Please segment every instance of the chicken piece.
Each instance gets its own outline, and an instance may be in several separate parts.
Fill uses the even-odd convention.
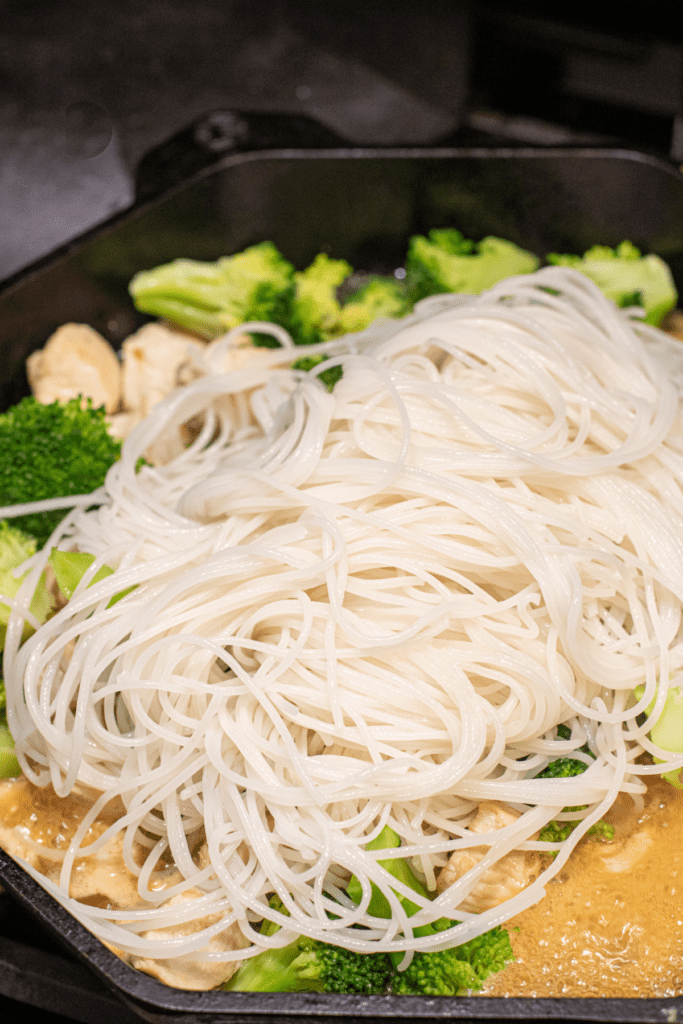
[[[107,416],[108,430],[111,436],[122,441],[128,436],[143,417],[137,412],[124,411]]]
[[[661,324],[661,329],[683,341],[683,310],[677,309],[667,314]]]
[[[4,781],[0,785],[0,846],[13,856],[22,858],[53,881],[58,881],[63,854],[71,837],[91,805],[92,795],[74,793],[64,798],[57,797],[50,786],[40,790],[23,777]],[[143,901],[139,894],[137,876],[128,869],[123,856],[123,833],[118,833],[98,851],[76,859],[70,881],[69,896],[91,905],[124,909],[143,905]],[[151,875],[150,888],[163,890],[181,881],[180,873],[162,870]],[[91,844],[117,816],[109,809],[89,827],[85,844]],[[134,852],[142,858],[145,853],[138,844],[134,844]]]
[[[653,833],[649,829],[645,828],[616,843],[610,843],[607,848],[598,850],[603,859],[605,868],[611,872],[618,872],[631,871],[640,860],[645,856],[655,840]]]
[[[67,323],[52,334],[43,349],[32,354],[27,361],[27,376],[36,400],[46,405],[56,400],[67,401],[80,395],[91,399],[94,407],[104,406],[107,413],[113,413],[118,409],[121,398],[121,366],[114,350],[97,331],[85,324]]]
[[[459,909],[472,913],[480,913],[496,906],[520,892],[534,879],[541,867],[541,856],[538,852],[513,850],[505,855],[481,876],[471,891],[459,905]],[[503,804],[493,801],[482,801],[468,831],[477,834],[489,833],[514,823],[520,815]],[[479,863],[489,850],[490,846],[480,846],[455,851],[439,875],[437,886],[439,891],[446,889]]]
[[[255,346],[249,335],[238,335],[231,339],[231,343],[227,346],[222,338],[216,339],[208,344],[206,350],[206,358],[214,373],[227,373],[261,366],[266,367],[281,362],[285,364],[292,361],[291,349],[285,349],[277,350],[282,358],[274,354],[275,350],[270,348]]]
[[[126,412],[136,414],[137,421],[147,416],[151,409],[179,385],[182,368],[192,359],[193,349],[204,347],[195,338],[159,323],[148,323],[127,339],[122,346],[123,380],[123,407]]]
[[[171,987],[200,991],[213,989],[228,979],[236,971],[240,961],[225,962],[196,960],[186,956],[177,956],[166,959],[153,959],[132,955],[127,960],[135,968],[152,976]],[[147,931],[142,934],[149,939],[162,940],[196,933],[220,920],[221,913],[207,915],[199,920]],[[204,949],[208,952],[223,952],[245,948],[250,945],[237,924],[233,924],[210,939]],[[173,907],[204,895],[198,888],[193,888],[174,896],[161,906]]]

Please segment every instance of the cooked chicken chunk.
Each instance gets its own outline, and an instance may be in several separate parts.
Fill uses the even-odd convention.
[[[155,959],[133,956],[129,960],[132,966],[154,977],[172,987],[201,991],[214,988],[231,977],[239,965],[239,961],[228,962],[195,960],[185,956],[170,957],[166,959]],[[162,940],[196,933],[220,920],[220,914],[213,914],[197,920],[143,933],[146,938]],[[223,952],[245,948],[249,944],[237,925],[233,924],[210,940],[204,948],[208,952]],[[204,895],[199,889],[191,888],[184,893],[175,895],[161,906],[173,907]]]
[[[122,346],[122,388],[123,410],[109,419],[109,429],[113,436],[123,439],[147,416],[153,407],[181,384],[185,384],[199,375],[195,365],[201,361],[204,344],[194,337],[160,323],[149,323],[128,338]],[[174,431],[171,435],[158,437],[145,453],[146,459],[153,464],[163,464],[182,452],[188,439]]]
[[[598,850],[599,855],[603,858],[605,868],[611,872],[622,872],[631,871],[639,861],[643,859],[655,840],[655,835],[650,829],[644,828],[622,840],[611,843],[603,849]]]
[[[50,786],[40,790],[22,777],[0,781],[0,846],[11,855],[22,858],[54,882],[58,880],[64,850],[83,817],[89,809],[92,797],[73,795],[59,799]],[[137,877],[127,867],[123,854],[123,833],[118,833],[98,851],[76,859],[68,894],[82,902],[104,907],[123,909],[139,906],[144,902],[139,894]],[[162,889],[181,881],[181,873],[162,871],[152,875],[150,887]],[[91,824],[84,845],[90,844],[104,832],[113,819],[108,813]],[[142,850],[134,843],[134,853]]]
[[[112,347],[98,332],[85,324],[67,323],[53,333],[42,350],[34,353],[27,359],[27,374],[33,394],[40,403],[48,404],[56,400],[67,401],[80,395],[91,399],[95,408],[104,405],[107,412],[112,413],[118,409],[121,398],[121,369],[119,361]]]
[[[683,311],[676,309],[667,314],[662,323],[661,328],[681,340],[683,340]]]
[[[0,846],[13,856],[24,859],[48,878],[57,881],[65,848],[90,805],[92,797],[73,795],[63,799],[57,797],[50,786],[40,790],[23,777],[15,779],[0,780]],[[123,833],[118,833],[97,852],[78,859],[71,880],[70,895],[83,903],[116,909],[134,909],[145,902],[139,894],[137,876],[128,869],[123,857]],[[128,955],[110,946],[115,953],[139,969],[174,987],[196,990],[212,989],[232,975],[239,962],[229,963],[195,960],[188,957],[171,957],[157,961]],[[147,937],[160,939],[192,934],[221,920],[219,913],[192,922],[147,932]],[[206,951],[217,952],[244,948],[249,944],[236,924],[221,932],[206,944]],[[160,870],[151,875],[150,889],[163,890],[182,881],[180,872],[160,866]],[[107,815],[95,821],[88,831],[86,842],[90,843],[102,834],[113,818]],[[173,897],[161,906],[174,906],[202,895],[200,889],[193,888]],[[134,854],[140,853],[140,863],[147,852],[134,845]]]
[[[268,348],[255,346],[249,335],[242,335],[232,338],[230,345],[226,346],[223,339],[219,338],[209,343],[206,349],[207,364],[209,361],[214,373],[226,373],[254,367],[271,365],[273,361],[273,350]],[[291,360],[290,350],[283,350],[283,364]]]
[[[496,906],[523,890],[536,875],[541,867],[541,855],[535,852],[514,850],[504,856],[482,875],[466,898],[459,904],[459,909],[473,913],[480,913]],[[482,801],[476,815],[469,827],[469,831],[476,834],[489,833],[512,824],[519,816],[517,812],[495,801]],[[479,846],[454,852],[440,874],[437,885],[440,891],[446,889],[479,863],[489,850],[489,846]]]
[[[155,405],[179,385],[181,368],[191,360],[194,349],[203,347],[197,339],[159,323],[148,323],[127,339],[122,347],[123,383],[123,410],[136,413],[138,420],[144,418]]]

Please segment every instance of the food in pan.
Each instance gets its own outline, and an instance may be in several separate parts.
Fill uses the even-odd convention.
[[[662,776],[680,787],[683,562],[681,393],[683,362],[677,342],[611,302],[575,267],[555,266],[505,279],[477,297],[428,297],[401,319],[383,319],[354,334],[338,334],[330,314],[345,307],[326,278],[322,343],[294,348],[281,326],[253,320],[208,345],[188,341],[184,386],[159,402],[128,436],[101,489],[82,497],[43,547],[20,565],[21,585],[8,604],[5,658],[9,719],[26,781],[5,783],[3,844],[12,830],[29,869],[82,922],[134,966],[183,987],[259,988],[258,965],[287,961],[285,986],[452,994],[476,989],[512,957],[503,923],[536,904],[590,831],[598,842],[613,835],[607,816],[623,801],[643,809],[647,780]],[[18,824],[29,783],[56,791],[65,823],[53,840]],[[49,589],[57,608],[42,624],[29,608],[40,586]],[[240,349],[244,332],[273,336],[280,348]],[[88,889],[86,863],[111,876],[114,856],[124,870]],[[360,954],[367,971],[351,982],[358,959],[328,947]]]

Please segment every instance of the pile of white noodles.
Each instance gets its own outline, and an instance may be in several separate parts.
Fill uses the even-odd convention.
[[[441,297],[421,303],[414,315],[320,347],[331,360],[309,374],[290,370],[291,348],[272,350],[268,364],[224,375],[209,372],[161,403],[130,437],[93,510],[71,512],[52,541],[97,556],[75,597],[20,647],[21,611],[11,617],[5,661],[11,720],[23,769],[31,779],[66,796],[77,783],[102,792],[64,856],[60,887],[49,888],[92,932],[125,952],[152,957],[194,953],[233,921],[259,946],[257,923],[265,914],[297,932],[363,951],[426,949],[463,942],[536,902],[575,844],[623,790],[640,800],[644,775],[683,765],[680,754],[653,768],[634,763],[643,750],[665,757],[636,719],[658,693],[657,712],[683,668],[683,445],[679,345],[610,304],[592,283],[573,270],[552,268],[504,282],[478,298]],[[522,812],[516,823],[489,835],[490,854],[432,902],[409,893],[424,909],[408,919],[393,888],[403,892],[364,847],[388,824],[430,889],[451,852],[483,843],[466,829],[482,799],[503,801]],[[582,822],[538,880],[507,903],[476,916],[457,909],[482,873],[512,848],[547,849],[529,838],[567,806],[583,805]],[[80,904],[66,894],[75,856],[101,848],[117,830],[125,831],[128,864],[148,902],[145,909],[115,911]],[[197,439],[167,466],[135,468],[153,438],[174,435],[189,422]],[[568,754],[588,740],[596,757],[578,778],[536,780],[551,752]],[[212,925],[168,943],[141,933],[212,913]],[[127,812],[89,847],[90,822],[118,797]],[[180,870],[184,881],[160,893],[147,888],[161,856]],[[411,929],[446,915],[463,922],[446,933],[414,939]],[[371,880],[384,892],[394,910],[390,920],[367,914]],[[341,363],[344,376],[330,394],[314,374]],[[365,898],[357,908],[343,892],[352,873],[362,880]],[[205,893],[200,900],[159,906],[192,886]],[[272,893],[279,894],[291,918],[267,910]],[[44,566],[50,545],[33,560],[33,581]],[[572,727],[572,741],[556,742],[556,725]],[[134,839],[149,852],[142,869],[134,856]],[[86,589],[105,563],[117,571]],[[241,959],[234,950],[213,958]]]

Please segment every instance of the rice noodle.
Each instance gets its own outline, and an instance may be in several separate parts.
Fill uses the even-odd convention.
[[[162,401],[124,444],[122,458],[109,472],[96,509],[73,511],[52,540],[96,555],[96,561],[68,604],[21,646],[22,600],[15,599],[4,653],[9,718],[22,768],[29,778],[66,796],[77,783],[102,793],[64,853],[60,884],[42,881],[95,935],[127,952],[153,958],[196,953],[209,937],[236,920],[257,951],[301,933],[362,951],[430,949],[463,942],[535,903],[585,832],[624,791],[639,800],[645,775],[683,765],[652,744],[637,717],[657,694],[657,711],[683,665],[683,435],[680,418],[682,360],[676,343],[614,308],[592,283],[573,270],[550,268],[504,282],[477,298],[439,297],[419,305],[414,315],[315,348],[330,359],[307,374],[289,369],[291,347],[273,353],[269,365],[201,378]],[[588,805],[581,823],[538,879],[508,902],[477,915],[457,909],[486,869],[513,848],[548,849],[533,837],[566,806]],[[139,876],[145,909],[114,911],[77,903],[67,892],[76,857],[98,850],[121,830],[128,867]],[[424,901],[385,873],[376,860],[408,855],[431,883],[453,850],[490,845],[480,863],[432,901]],[[199,416],[205,425],[196,441],[166,466],[135,468],[150,442]],[[588,738],[595,757],[581,776],[565,779],[536,779],[551,753],[576,751]],[[483,799],[505,801],[521,812],[514,824],[487,835],[466,830]],[[217,912],[219,923],[163,942],[140,933]],[[150,872],[163,854],[179,868],[184,881],[162,892],[149,890]],[[89,823],[117,797],[126,813],[87,846]],[[364,848],[386,823],[401,835],[403,847],[378,854]],[[462,922],[447,932],[416,938],[412,930],[445,914]],[[391,920],[367,913],[372,881],[393,907]],[[316,377],[330,365],[343,365],[343,377],[330,395]],[[265,940],[252,925],[265,916],[286,926],[274,939]],[[350,873],[360,877],[365,897],[357,908],[343,892]],[[205,896],[170,907],[161,901],[194,887]],[[653,768],[635,762],[644,749],[669,760]],[[291,918],[267,908],[272,892],[278,892]],[[396,891],[422,907],[408,919]],[[573,739],[558,745],[555,728],[566,721]],[[133,839],[149,852],[142,868],[133,855]],[[48,549],[31,561],[34,579],[46,562]],[[104,563],[117,571],[88,587]],[[241,960],[243,950],[202,956]],[[205,837],[208,858],[196,856]]]

